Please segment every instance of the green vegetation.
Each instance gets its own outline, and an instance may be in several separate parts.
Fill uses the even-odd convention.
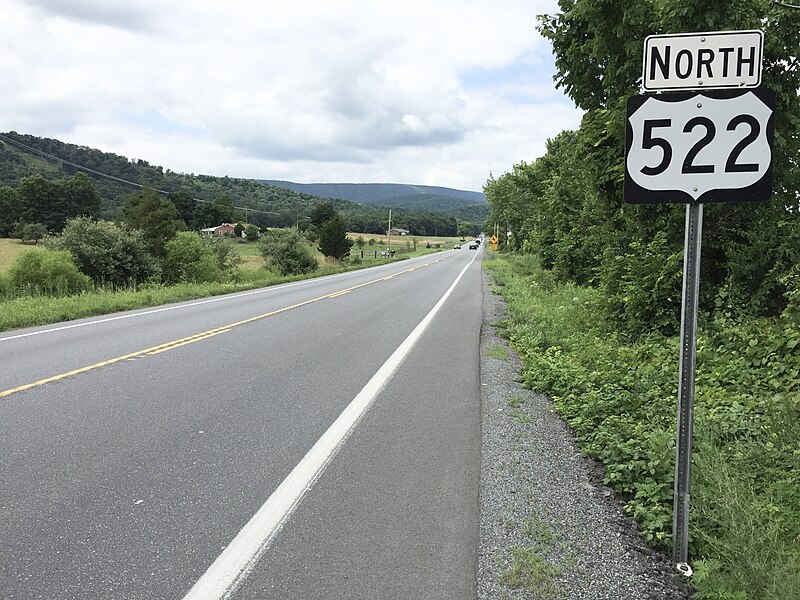
[[[513,408],[517,408],[525,402],[525,398],[520,395],[512,395],[507,401],[508,405]]]
[[[310,245],[299,233],[292,229],[272,230],[263,236],[259,244],[259,248],[267,266],[284,275],[308,274],[316,271],[318,267],[318,262]]]
[[[1,273],[9,268],[19,254],[27,248],[21,242],[15,239],[8,239],[0,238],[0,273]]]
[[[690,548],[697,574],[693,581],[699,598],[791,599],[800,594],[800,465],[797,441],[800,435],[800,327],[797,320],[799,294],[794,286],[789,311],[779,319],[734,319],[723,314],[702,319],[699,340]],[[626,512],[640,523],[645,540],[662,548],[670,545],[674,469],[678,338],[651,332],[633,339],[619,332],[611,319],[601,318],[603,302],[600,290],[555,281],[551,272],[542,269],[537,258],[529,255],[486,262],[508,304],[510,317],[505,323],[506,333],[525,364],[522,373],[526,386],[553,397],[555,407],[572,429],[582,450],[605,465],[605,482],[626,499]]]
[[[19,255],[4,277],[4,282],[0,288],[5,288],[4,293],[10,295],[40,295],[63,296],[79,293],[88,290],[92,284],[90,278],[79,271],[70,252],[66,251],[52,251],[36,248],[31,248]]]
[[[487,356],[491,358],[502,360],[508,360],[509,356],[508,352],[503,345],[498,344],[488,348],[486,352]]]
[[[19,189],[23,179],[34,176],[47,180],[69,178],[82,170],[65,163],[35,155],[37,151],[60,158],[112,177],[142,185],[151,190],[162,190],[178,211],[179,218],[190,229],[198,229],[228,222],[246,221],[258,227],[280,227],[299,226],[301,230],[307,229],[309,214],[325,199],[276,185],[269,185],[255,180],[177,173],[149,163],[55,140],[10,132],[0,134],[0,236],[9,234],[13,227],[6,232],[5,215],[14,215],[13,222],[19,219],[15,207],[16,199],[9,197],[9,190]],[[422,204],[393,210],[393,225],[407,229],[418,235],[457,235],[460,224],[468,220],[468,229],[478,231],[486,211],[461,213],[457,211],[436,212]],[[86,169],[86,179],[92,178],[99,197],[99,211],[80,211],[66,216],[91,215],[110,220],[118,220],[133,188],[117,180],[104,178]],[[347,222],[349,230],[367,233],[384,234],[388,227],[388,210],[382,207],[334,199],[328,200]],[[45,222],[49,230],[57,232],[63,224]],[[34,150],[23,149],[20,144]]]
[[[617,5],[589,0],[560,0],[558,14],[539,17],[539,32],[552,43],[556,61],[556,82],[585,113],[578,131],[565,131],[548,141],[546,154],[532,163],[520,163],[485,185],[490,214],[485,230],[511,231],[501,250],[519,256],[487,261],[513,314],[506,326],[511,343],[523,358],[525,384],[551,396],[584,451],[604,463],[606,482],[625,498],[627,512],[641,524],[643,537],[662,549],[670,548],[684,221],[684,205],[623,205],[626,99],[639,93],[643,39],[652,33],[760,29],[764,31],[763,83],[776,91],[773,197],[767,203],[706,204],[704,214],[690,543],[696,598],[751,600],[800,598],[800,424],[800,101],[800,12],[770,1],[637,0]]]
[[[332,258],[336,260],[341,260],[349,255],[353,241],[347,238],[347,224],[343,218],[338,214],[334,214],[323,222],[319,229],[319,250],[324,256]]]
[[[55,250],[67,250],[72,254],[80,270],[91,278],[97,285],[121,288],[142,283],[158,273],[158,265],[156,260],[149,252],[148,244],[142,231],[117,225],[109,221],[97,220],[86,217],[79,217],[68,221],[61,235],[52,237],[46,240],[45,247]]]
[[[81,294],[59,297],[41,294],[27,295],[19,297],[6,295],[3,290],[8,280],[0,275],[0,331],[40,325],[134,309],[254,289],[286,282],[302,280],[314,276],[326,275],[344,271],[348,268],[340,265],[326,265],[313,275],[282,276],[272,271],[263,269],[241,271],[236,279],[223,282],[183,283],[174,285],[146,284],[121,290],[98,286]]]
[[[555,536],[550,528],[542,520],[538,515],[533,514],[524,520],[522,534],[526,539],[526,545],[510,547],[509,551],[497,557],[499,566],[505,567],[500,574],[498,580],[500,584],[513,588],[521,588],[531,593],[535,593],[537,598],[557,598],[557,588],[555,579],[563,570],[549,558],[555,542]],[[507,529],[511,529],[513,522],[509,522]]]

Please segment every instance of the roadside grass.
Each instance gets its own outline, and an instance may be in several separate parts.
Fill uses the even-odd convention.
[[[520,395],[512,395],[507,401],[508,405],[513,408],[517,408],[526,402],[524,397]]]
[[[256,243],[239,243],[232,238],[224,241],[229,244],[240,254],[241,263],[227,281],[204,283],[186,283],[169,286],[156,284],[144,284],[126,289],[97,288],[77,295],[62,297],[53,297],[42,295],[5,298],[0,284],[0,331],[41,325],[166,304],[243,291],[370,267],[406,259],[409,255],[357,264],[330,260],[317,251],[318,270],[311,274],[296,276],[281,276],[264,268],[264,262]],[[32,246],[23,245],[17,240],[0,238],[0,274],[11,265],[17,256]]]
[[[521,533],[526,543],[513,546],[495,557],[496,564],[502,569],[498,577],[499,583],[510,588],[521,588],[538,598],[547,599],[556,598],[558,590],[555,580],[563,569],[551,558],[557,541],[554,533],[546,523],[536,514],[532,514],[523,521]],[[510,522],[508,530],[515,524]]]
[[[508,352],[504,346],[498,344],[488,347],[486,353],[488,357],[497,359],[505,361],[509,360],[509,356]]]
[[[231,281],[210,283],[186,283],[169,286],[144,284],[134,288],[119,290],[97,288],[93,291],[67,297],[29,296],[4,300],[0,300],[0,331],[36,326],[130,310],[238,292],[338,273],[355,269],[356,267],[334,263],[325,263],[313,274],[293,276],[281,276],[265,269],[239,269]]]
[[[695,413],[695,437],[690,525],[690,563],[696,572],[691,581],[697,600],[788,600],[800,597],[800,453],[796,442],[800,437],[800,353],[789,323],[758,318],[738,322],[702,315],[699,331]],[[535,257],[500,257],[484,263],[508,305],[506,335],[524,363],[522,374],[525,386],[552,397],[556,409],[571,428],[582,451],[604,464],[605,482],[622,497],[627,514],[638,521],[645,541],[666,551],[671,548],[672,500],[674,476],[678,339],[649,334],[632,341],[600,317],[597,291],[555,282],[551,274],[540,269]],[[507,576],[522,581],[522,567],[535,572],[539,568],[535,553],[518,551],[519,570]]]

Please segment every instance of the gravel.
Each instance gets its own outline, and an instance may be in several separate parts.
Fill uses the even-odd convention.
[[[549,398],[524,388],[517,382],[522,364],[492,324],[505,317],[505,306],[501,298],[490,291],[484,274],[484,321],[481,336],[482,429],[481,502],[481,523],[477,589],[479,599],[574,599],[655,600],[689,598],[689,589],[680,576],[672,571],[670,558],[654,551],[639,537],[637,525],[624,515],[619,499],[602,482],[602,467],[580,452],[567,425],[556,414]],[[524,567],[514,570],[515,563]]]

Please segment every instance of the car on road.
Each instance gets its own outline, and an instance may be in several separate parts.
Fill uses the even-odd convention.
[[[453,249],[458,250],[460,250],[461,249],[461,245],[455,244],[457,245],[454,245]]]
[[[478,248],[478,244],[474,243],[470,243],[468,247],[469,250],[477,250]]]

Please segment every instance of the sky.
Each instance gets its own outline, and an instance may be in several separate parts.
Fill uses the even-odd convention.
[[[176,172],[301,182],[406,183],[480,191],[490,175],[499,176],[521,161],[531,162],[544,153],[546,139],[579,125],[581,113],[553,83],[554,59],[550,45],[536,31],[536,14],[557,12],[556,0],[150,0],[0,0],[3,33],[0,40],[0,130],[53,138],[156,164]]]

